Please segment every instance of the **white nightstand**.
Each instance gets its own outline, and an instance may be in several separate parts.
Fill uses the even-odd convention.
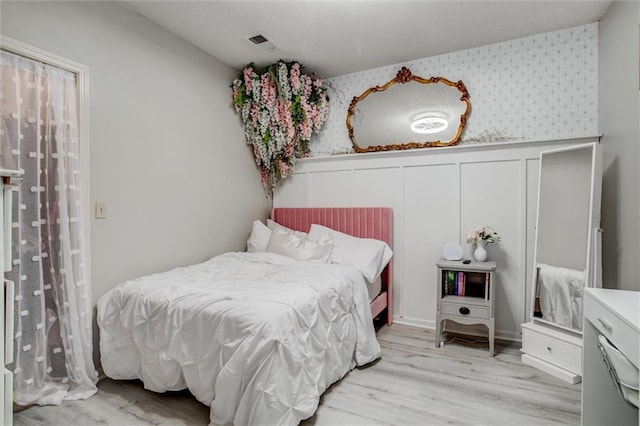
[[[437,284],[436,331],[436,348],[441,346],[443,323],[445,319],[468,325],[475,324],[483,324],[489,329],[489,355],[494,356],[494,345],[495,323],[494,313],[495,301],[495,286],[494,273],[496,269],[496,262],[472,262],[464,265],[461,261],[449,261],[441,258],[437,263]]]

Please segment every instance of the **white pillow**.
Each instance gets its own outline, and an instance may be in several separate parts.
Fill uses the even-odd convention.
[[[270,229],[259,220],[255,220],[253,223],[252,230],[248,240],[247,241],[247,252],[261,252],[265,251],[271,236],[272,232]]]
[[[306,238],[295,234],[289,230],[278,228],[274,228],[271,234],[271,237],[266,248],[266,251],[297,259],[299,255],[299,253]]]
[[[284,231],[285,232],[292,233],[297,236],[302,238],[306,238],[307,234],[307,233],[299,231],[297,231],[282,225],[270,219],[267,219],[267,226],[271,231],[280,230]]]
[[[376,239],[360,238],[349,235],[318,224],[312,224],[311,228],[309,232],[309,237],[317,239],[322,235],[329,234],[333,236],[333,248],[331,256],[331,262],[346,265],[350,265],[361,271],[365,278],[371,283],[377,279],[393,255],[391,248],[384,242]]]
[[[307,233],[291,229],[268,219],[267,225],[271,232],[271,237],[265,250],[300,260],[315,262],[327,263],[330,258],[333,246],[333,237],[329,234],[309,238]]]
[[[333,248],[333,236],[329,234],[320,235],[317,239],[312,236],[307,235],[302,245],[298,254],[298,259],[312,262],[323,263],[328,263],[330,260]]]

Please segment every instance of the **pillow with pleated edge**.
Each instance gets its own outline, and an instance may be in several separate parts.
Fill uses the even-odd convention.
[[[270,240],[266,250],[272,252],[290,257],[299,260],[321,263],[328,263],[333,249],[333,236],[328,234],[309,238],[308,234],[304,232],[291,229],[268,218],[267,223],[268,229],[272,232]]]
[[[271,237],[272,232],[263,222],[259,220],[255,220],[252,226],[252,230],[249,237],[247,241],[247,252],[265,252],[269,241]]]
[[[306,239],[306,234],[293,231],[284,227],[277,227],[272,229],[272,233],[266,248],[266,251],[289,257],[294,259],[298,259],[300,251]]]
[[[333,236],[330,234],[324,234],[317,237],[307,235],[303,243],[300,248],[297,259],[307,261],[318,263],[329,263],[333,249]]]
[[[306,238],[307,234],[307,233],[301,231],[297,231],[285,226],[278,223],[270,219],[267,219],[267,225],[268,229],[272,231],[279,230],[286,232],[291,233],[301,238]]]
[[[377,239],[356,237],[318,224],[312,224],[309,233],[312,238],[318,238],[322,235],[329,234],[333,236],[333,247],[330,259],[331,263],[349,265],[359,270],[369,283],[373,283],[379,277],[393,255],[393,252],[389,245],[383,241]]]

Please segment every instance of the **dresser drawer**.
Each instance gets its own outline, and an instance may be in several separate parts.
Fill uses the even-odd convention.
[[[453,316],[457,316],[463,318],[470,317],[468,318],[490,319],[490,307],[481,306],[470,304],[458,303],[442,302],[442,313],[446,315]],[[468,314],[463,314],[459,311],[462,307],[464,312],[465,310],[464,308],[468,309]]]
[[[585,317],[593,326],[622,352],[638,367],[638,361],[640,358],[640,335],[627,323],[622,320],[618,314],[613,312],[605,306],[598,300],[587,294],[585,298],[585,308],[584,306]]]
[[[545,333],[542,328],[541,330],[527,327],[523,327],[523,348],[524,352],[578,375],[582,375],[582,346],[576,342],[564,340],[557,337],[552,334]]]

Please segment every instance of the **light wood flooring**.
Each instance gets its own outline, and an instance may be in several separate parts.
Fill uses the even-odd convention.
[[[445,347],[435,349],[433,331],[395,324],[378,330],[378,338],[382,348],[382,358],[368,367],[356,369],[326,391],[315,415],[302,423],[303,426],[322,425],[492,425],[538,426],[545,425],[579,425],[581,386],[568,384],[520,362],[519,344],[496,341],[496,356],[488,357],[487,343],[474,343],[450,336]],[[87,401],[66,401],[59,407],[32,407],[14,414],[15,426],[39,425],[118,426],[143,425],[208,425],[210,408],[198,402],[187,391],[162,394],[146,391],[140,382],[103,379],[98,384],[99,392]]]

